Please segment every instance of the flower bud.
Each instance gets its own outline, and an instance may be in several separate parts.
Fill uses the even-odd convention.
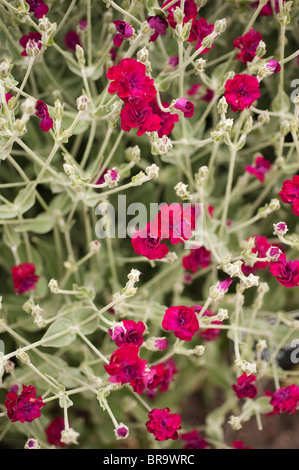
[[[159,175],[159,167],[157,165],[153,164],[152,164],[145,169],[145,173],[147,174],[150,179],[157,179]]]
[[[138,145],[133,146],[135,147],[128,147],[125,151],[125,155],[128,160],[133,162],[136,163],[140,161],[141,157],[140,158],[141,153],[140,149]]]
[[[78,97],[76,101],[77,105],[77,109],[80,111],[86,112],[88,109],[90,102],[90,101],[86,95],[80,95],[82,96]]]
[[[177,195],[178,196],[183,199],[191,199],[191,195],[189,191],[188,190],[188,185],[181,182],[179,182],[174,188],[175,191]]]
[[[83,67],[85,63],[85,60],[84,51],[82,47],[80,45],[76,44],[75,54],[77,59],[80,66],[81,67]]]
[[[1,79],[8,77],[13,66],[13,64],[7,60],[3,60],[0,64],[0,78],[3,78]]]

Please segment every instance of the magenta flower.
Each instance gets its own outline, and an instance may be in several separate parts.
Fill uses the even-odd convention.
[[[177,56],[173,56],[172,58],[171,56],[168,62],[168,66],[169,65],[173,68],[174,68],[178,65],[179,59],[179,57]]]
[[[240,53],[236,57],[236,59],[241,61],[245,66],[247,62],[252,62],[256,54],[256,50],[260,41],[262,41],[262,35],[258,31],[254,31],[252,26],[248,33],[235,39],[233,43],[233,47],[240,49]]]
[[[42,47],[42,45],[40,41],[42,37],[40,33],[36,32],[29,32],[28,35],[23,35],[19,41],[20,44],[24,49],[21,54],[23,56],[27,56],[26,48],[28,42],[33,43],[33,42],[37,44],[39,51]]]
[[[75,31],[69,31],[64,37],[64,43],[66,47],[70,50],[75,51],[76,49],[76,45],[78,45],[82,47],[81,40],[79,34]]]
[[[45,132],[46,132],[53,128],[53,120],[54,119],[50,118],[47,105],[42,101],[41,100],[37,100],[36,105],[36,111],[35,115],[41,119],[40,128]]]
[[[251,447],[247,446],[245,446],[244,442],[241,440],[237,440],[232,442],[232,446],[236,449],[251,449]]]
[[[179,117],[178,114],[174,114],[169,112],[162,111],[155,100],[151,104],[153,113],[161,117],[161,120],[160,127],[157,132],[158,132],[158,135],[161,139],[164,135],[168,136],[173,131],[175,124],[175,123],[179,121]],[[164,108],[168,108],[170,103],[166,102],[162,102],[162,104]]]
[[[217,289],[219,292],[219,293],[223,294],[227,292],[230,286],[233,281],[232,279],[228,278],[223,281],[219,282],[218,286],[217,284]]]
[[[234,78],[227,81],[225,85],[225,98],[228,104],[230,104],[233,112],[241,111],[246,108],[250,108],[254,101],[258,99],[260,95],[259,83],[256,77],[250,75],[244,74],[236,74]]]
[[[149,43],[150,42],[155,42],[159,35],[164,35],[166,34],[166,30],[168,27],[168,22],[162,17],[158,15],[156,16],[148,17],[147,19],[148,25],[149,23],[150,28],[154,30],[154,32],[150,37]]]
[[[80,20],[78,24],[79,30],[83,32],[87,27],[88,25],[88,23],[86,19],[81,19],[83,20]]]
[[[48,14],[49,8],[45,3],[43,0],[25,0],[26,2],[29,6],[29,12],[34,12],[34,17],[38,18],[39,19]]]
[[[261,10],[260,13],[261,16],[270,16],[273,14],[271,0],[269,0],[268,3],[265,4]],[[275,2],[275,10],[277,14],[279,11],[279,0],[274,0]],[[252,8],[257,8],[259,4],[260,3],[256,1],[250,4]],[[283,2],[283,3],[288,0],[282,0]]]
[[[15,422],[19,421],[22,423],[27,422],[31,422],[37,418],[41,417],[41,408],[47,405],[43,401],[41,397],[36,398],[36,390],[34,386],[30,385],[28,386],[22,385],[22,391],[19,396],[14,392],[10,392],[6,395],[6,399],[4,404],[7,409],[7,414],[11,422]]]
[[[245,166],[245,171],[256,176],[259,180],[263,183],[265,179],[265,175],[269,170],[271,166],[271,162],[267,160],[262,156],[257,156],[255,160],[254,166],[250,165]]]
[[[177,414],[171,414],[169,408],[157,409],[158,408],[151,410],[148,414],[149,419],[146,423],[146,427],[148,432],[154,434],[156,440],[160,441],[164,441],[170,439],[177,440],[179,436],[177,431],[181,429],[181,417]]]
[[[123,319],[122,322],[124,327],[119,326],[114,329],[114,331],[111,329],[107,330],[111,337],[111,339],[115,341],[115,343],[118,347],[124,344],[133,344],[139,347],[141,346],[144,340],[143,338],[143,334],[146,328],[143,322],[141,321],[136,322],[132,320],[127,320]]]
[[[139,347],[133,344],[124,344],[113,352],[110,358],[109,365],[104,365],[105,371],[110,375],[109,382],[124,384],[125,383],[129,383],[132,385],[136,379],[142,379],[145,369],[147,362],[141,359],[138,354],[139,350]]]
[[[276,73],[280,72],[281,68],[281,66],[278,61],[272,59],[267,62],[266,67],[272,71],[270,72]]]
[[[157,259],[161,259],[165,257],[169,251],[169,249],[166,244],[161,243],[162,241],[161,237],[153,233],[151,227],[152,227],[151,223],[148,223],[146,229],[137,231],[134,234],[131,240],[132,245],[134,250],[136,254],[144,256],[151,260]]]
[[[212,99],[214,95],[214,93],[212,89],[207,88],[203,94],[201,92],[198,91],[202,88],[202,84],[201,83],[197,83],[192,85],[191,85],[190,89],[187,91],[187,95],[190,96],[196,96],[198,93],[199,92],[199,98],[203,101],[210,102]]]
[[[265,258],[268,250],[270,249],[272,245],[268,241],[267,237],[258,235],[255,235],[255,246],[251,249],[252,253],[256,253],[257,254],[259,258]],[[270,262],[266,261],[258,261],[252,266],[248,266],[244,263],[241,268],[243,273],[247,276],[251,273],[253,273],[257,270],[264,269],[268,267]]]
[[[118,32],[114,35],[113,39],[113,43],[116,47],[120,47],[122,44],[124,39],[130,38],[134,35],[134,31],[131,25],[128,23],[124,21],[120,20],[116,20],[112,22],[115,25]]]
[[[135,100],[131,102],[126,102],[125,106],[122,109],[120,114],[121,120],[121,128],[125,131],[129,132],[133,128],[137,128],[137,136],[142,136],[145,132],[149,132],[156,131],[160,128],[160,124],[162,120],[162,118],[156,114],[153,113],[152,110],[147,101],[141,100]]]
[[[176,101],[173,107],[183,112],[185,118],[188,118],[193,116],[194,114],[194,104],[190,101],[184,97],[177,100]]]
[[[163,392],[168,390],[171,382],[174,380],[174,375],[180,371],[176,369],[176,365],[172,358],[169,358],[166,362],[155,365],[150,368],[153,373],[151,379],[147,384],[147,388],[150,390],[158,389],[159,392]]]
[[[50,422],[45,431],[47,436],[47,439],[48,443],[57,446],[61,447],[65,447],[66,445],[65,443],[61,442],[61,432],[65,429],[64,422],[64,418],[62,417],[56,417]]]
[[[284,286],[289,288],[299,286],[299,263],[298,259],[293,262],[290,260],[286,262],[286,256],[284,252],[276,262],[271,262],[269,268],[272,275],[276,276],[277,281]]]
[[[198,248],[190,250],[190,254],[185,256],[182,259],[183,268],[194,273],[196,273],[197,272],[199,267],[201,268],[205,268],[209,266],[211,257],[211,252],[204,247],[203,246]]]
[[[192,207],[188,206],[183,208],[181,204],[177,203],[173,203],[169,205],[167,204],[162,205],[158,214],[153,222],[151,222],[151,231],[156,237],[160,237],[164,240],[169,240],[172,245],[176,245],[180,242],[182,243],[192,237],[192,230],[194,230],[194,215],[192,212]]]
[[[166,349],[168,349],[168,341],[166,339],[158,338],[157,338],[154,343],[155,347],[162,351]]]
[[[196,18],[198,11],[196,4],[193,0],[185,0],[184,5],[184,14],[183,25],[191,20]],[[174,18],[174,13],[172,12],[176,9],[174,8],[180,7],[180,0],[178,0],[178,1],[165,10],[168,14],[167,19],[171,27],[175,29],[177,24]],[[161,8],[163,8],[173,0],[166,0],[163,4]]]
[[[14,284],[14,292],[18,294],[22,294],[29,290],[33,290],[36,288],[36,284],[39,278],[39,276],[35,274],[35,268],[34,264],[30,263],[22,263],[22,264],[15,266],[11,268],[13,282]]]
[[[172,306],[165,311],[164,317],[162,321],[162,327],[166,330],[173,331],[175,336],[180,339],[187,341],[191,341],[194,335],[199,329],[199,325],[197,317],[193,308],[191,308],[184,306]]]
[[[212,24],[208,24],[206,19],[205,18],[202,18],[198,19],[193,19],[192,24],[189,36],[187,40],[189,42],[196,43],[195,48],[197,51],[202,45],[202,41],[205,37],[210,35],[213,31],[214,29],[214,25]],[[199,54],[202,54],[207,53],[210,49],[211,48],[206,48]],[[214,47],[214,45],[211,46]]]
[[[232,385],[232,389],[233,389],[239,399],[243,398],[247,398],[254,399],[257,394],[257,387],[252,383],[257,381],[256,380],[256,376],[252,374],[248,375],[244,372],[237,380],[237,385],[235,384]]]
[[[270,403],[273,407],[273,414],[287,413],[289,414],[296,413],[299,402],[299,389],[297,385],[293,384],[284,388],[280,388],[273,394],[271,398]]]
[[[299,175],[294,175],[292,179],[293,180],[284,180],[282,188],[279,194],[280,197],[283,202],[288,204],[292,204],[292,210],[294,214],[294,215],[299,216]]]
[[[187,433],[180,434],[180,438],[185,441],[187,442],[183,448],[184,449],[204,449],[208,447],[208,442],[199,434],[197,430],[194,430]]]
[[[126,102],[133,99],[143,100],[149,102],[153,100],[157,92],[154,86],[154,80],[146,75],[146,68],[144,64],[134,59],[129,58],[127,59],[122,59],[119,64],[109,68],[107,72],[107,79],[112,80],[107,91],[111,94],[117,94],[119,98]]]

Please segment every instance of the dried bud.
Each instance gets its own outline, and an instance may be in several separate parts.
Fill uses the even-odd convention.
[[[82,96],[78,97],[76,101],[77,105],[77,109],[80,111],[86,112],[88,109],[90,102],[90,101],[86,95],[80,95]]]

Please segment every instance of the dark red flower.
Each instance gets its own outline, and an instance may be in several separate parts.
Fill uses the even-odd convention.
[[[56,417],[50,422],[45,431],[47,436],[47,439],[48,443],[56,446],[65,447],[66,445],[65,443],[61,442],[61,432],[65,429],[64,424],[64,418],[62,417]]]
[[[113,43],[116,47],[120,47],[122,44],[124,39],[132,37],[134,33],[132,26],[128,23],[122,20],[116,20],[112,22],[115,25],[118,32],[114,35],[113,39]]]
[[[279,73],[281,69],[281,66],[278,61],[272,59],[267,62],[266,67],[271,70],[271,72],[275,73]]]
[[[225,98],[228,104],[230,104],[233,112],[241,111],[246,108],[250,108],[254,101],[258,99],[260,95],[259,83],[256,77],[250,75],[244,74],[236,74],[234,78],[227,81],[225,85]]]
[[[233,47],[240,49],[240,53],[236,57],[236,59],[241,61],[244,65],[248,62],[252,62],[256,54],[256,50],[260,41],[262,41],[262,35],[258,31],[254,31],[252,26],[248,33],[235,39],[233,43]]]
[[[216,339],[221,331],[221,329],[219,328],[209,328],[209,327],[201,331],[199,331],[198,335],[206,341],[211,341]],[[211,317],[216,315],[211,311],[207,309],[203,314],[203,318],[204,316]],[[197,314],[201,311],[203,307],[200,305],[193,305],[194,310]],[[220,325],[223,323],[219,320],[215,320],[211,322],[211,324],[216,325]]]
[[[265,258],[268,250],[274,245],[270,244],[268,241],[267,237],[263,236],[256,235],[254,236],[255,240],[255,245],[253,249],[251,250],[252,252],[257,254],[259,258]],[[270,265],[268,261],[258,261],[252,266],[247,266],[244,262],[241,268],[243,273],[247,276],[251,273],[253,273],[257,270],[266,268]]]
[[[70,50],[75,51],[76,49],[76,45],[78,45],[82,47],[81,40],[79,34],[75,31],[69,31],[64,37],[64,42],[66,47]]]
[[[153,100],[157,92],[154,86],[154,80],[146,75],[146,68],[144,64],[132,58],[127,58],[120,61],[119,65],[116,65],[109,68],[107,72],[107,78],[112,81],[107,89],[110,94],[117,94],[119,98],[125,101],[136,99],[147,101],[149,102]]]
[[[270,16],[273,14],[271,0],[269,0],[268,3],[265,4],[261,10],[260,13],[261,16]],[[279,0],[274,0],[275,2],[275,10],[277,14],[279,11]],[[259,2],[254,2],[250,4],[252,8],[257,8],[259,4]],[[288,0],[282,0],[283,2],[283,3]]]
[[[184,116],[184,117],[188,118],[193,116],[194,114],[194,104],[189,100],[184,97],[177,100],[176,101],[173,107],[183,112]]]
[[[238,377],[237,382],[239,384],[233,384],[232,387],[238,398],[247,398],[254,399],[257,394],[257,387],[252,383],[257,381],[256,380],[256,376],[252,374],[248,375],[244,372],[241,376]]]
[[[22,263],[22,264],[15,266],[11,268],[13,282],[14,284],[14,292],[18,294],[22,294],[29,290],[33,290],[36,288],[36,284],[39,278],[39,276],[35,274],[35,265],[31,263]]]
[[[148,413],[149,421],[146,422],[147,432],[154,434],[156,440],[160,441],[164,441],[170,439],[177,440],[179,436],[177,431],[181,429],[181,417],[177,414],[170,413],[170,408],[156,409],[158,408],[152,410]]]
[[[21,54],[23,56],[27,56],[26,47],[28,42],[30,41],[34,41],[37,45],[40,50],[42,46],[42,45],[40,41],[42,37],[40,33],[38,32],[29,32],[28,35],[23,35],[19,41],[20,44],[24,49]]]
[[[175,245],[180,242],[182,243],[192,237],[192,230],[194,230],[194,212],[191,205],[183,206],[178,203],[173,203],[169,205],[167,204],[162,205],[159,212],[151,224],[151,233],[164,240],[169,240],[171,244]]]
[[[283,183],[282,189],[279,193],[280,198],[283,202],[288,204],[292,204],[292,210],[294,214],[294,215],[299,216],[299,175],[294,175],[292,179],[293,180],[285,180]]]
[[[136,379],[142,379],[145,369],[147,362],[141,359],[138,354],[139,350],[139,347],[133,344],[124,344],[113,352],[110,358],[109,365],[104,365],[106,372],[111,376],[109,379],[110,382],[123,384],[128,383],[132,384]]]
[[[278,261],[270,263],[270,271],[272,275],[276,276],[277,281],[284,286],[289,288],[299,286],[299,263],[298,259],[293,262],[290,260],[286,262],[286,256],[284,252],[279,258]]]
[[[205,268],[209,266],[211,257],[211,252],[204,247],[203,246],[201,247],[190,250],[190,254],[185,256],[182,258],[182,262],[184,269],[191,271],[195,274],[197,272],[199,267],[201,268]]]
[[[191,308],[181,305],[183,306],[173,306],[169,308],[165,311],[164,317],[162,321],[162,327],[166,330],[173,331],[175,336],[180,339],[187,341],[191,341],[194,335],[199,329],[199,325],[197,317],[193,308]]]
[[[234,441],[232,442],[232,446],[236,449],[251,449],[251,447],[247,446],[245,446],[244,442],[241,440],[237,440],[239,441]]]
[[[43,0],[25,0],[26,2],[29,6],[29,12],[34,12],[34,17],[38,18],[39,19],[46,15],[48,13],[49,9],[49,8],[45,3]]]
[[[139,347],[141,346],[144,340],[143,338],[143,334],[146,328],[143,322],[139,321],[136,323],[136,321],[123,319],[122,321],[124,328],[120,326],[116,327],[114,330],[110,329],[108,331],[110,335],[112,340],[114,340],[116,345],[120,346],[124,344],[129,343],[133,344]]]
[[[41,408],[47,405],[43,401],[41,397],[36,398],[36,390],[34,386],[30,385],[28,386],[22,385],[22,391],[19,396],[14,392],[10,392],[6,395],[6,399],[4,404],[7,409],[7,414],[11,422],[15,422],[19,421],[22,423],[27,422],[31,422],[35,419],[41,417]]]
[[[53,128],[53,120],[54,119],[50,118],[47,105],[42,101],[41,100],[37,100],[36,105],[36,111],[35,115],[41,119],[40,128],[45,132],[46,132]]]
[[[157,132],[158,132],[158,135],[161,139],[164,135],[168,136],[172,131],[175,125],[175,123],[179,121],[179,117],[178,114],[174,114],[169,112],[165,112],[161,110],[156,101],[153,101],[151,104],[153,113],[161,117],[161,120],[160,127]],[[162,104],[164,108],[168,108],[170,103],[166,102],[162,102]]]
[[[245,166],[245,171],[256,176],[259,180],[263,183],[265,179],[265,175],[269,170],[271,166],[271,162],[267,160],[262,156],[257,156],[255,160],[255,162],[254,166],[250,165]]]
[[[213,24],[209,24],[205,18],[202,18],[198,19],[193,19],[192,24],[189,36],[187,40],[189,42],[196,42],[195,49],[198,50],[202,45],[202,41],[205,37],[210,35],[213,31],[214,30],[214,26]],[[206,48],[199,54],[203,54],[208,52],[210,48]],[[211,46],[214,47],[214,45]]]
[[[185,447],[184,445],[183,449],[204,449],[208,446],[208,442],[204,440],[200,434],[199,434],[197,430],[194,430],[187,433],[180,434],[180,438],[186,442]]]
[[[144,256],[151,260],[157,259],[161,259],[165,257],[169,251],[169,249],[166,244],[161,243],[162,240],[160,236],[156,236],[151,230],[152,224],[148,223],[146,229],[137,231],[134,234],[131,240],[132,245],[134,250],[136,254]]]
[[[273,394],[271,398],[270,403],[273,407],[273,414],[287,413],[289,414],[296,413],[299,402],[299,389],[297,385],[293,384],[284,388],[280,388]]]
[[[147,384],[147,388],[151,390],[158,389],[159,392],[163,392],[168,390],[171,382],[174,380],[173,376],[179,372],[176,367],[176,365],[172,358],[169,358],[166,362],[160,363],[154,366],[151,366],[150,369],[154,373],[151,379]]]
[[[160,127],[160,125],[162,118],[156,114],[153,113],[152,110],[147,101],[137,99],[130,102],[127,102],[122,109],[120,114],[121,120],[121,128],[125,131],[129,132],[133,128],[138,128],[137,136],[140,136],[147,132],[157,131]]]
[[[198,11],[196,4],[193,0],[185,0],[184,5],[184,14],[183,25],[191,20],[196,18]],[[174,8],[180,7],[181,2],[178,0],[178,1],[165,10],[168,14],[167,19],[169,23],[172,28],[176,28],[177,23],[176,22],[174,18],[174,13],[172,12],[176,9]],[[173,0],[166,0],[163,4],[161,8],[163,8]]]
[[[149,42],[155,42],[159,35],[164,35],[166,34],[166,30],[168,27],[168,22],[162,17],[158,15],[156,16],[152,16],[147,18],[147,21],[150,27],[150,28],[154,30],[154,34],[151,35],[150,38]]]

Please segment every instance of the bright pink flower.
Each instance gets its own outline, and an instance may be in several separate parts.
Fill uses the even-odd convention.
[[[153,113],[152,110],[147,101],[139,100],[134,100],[131,102],[127,102],[122,109],[120,114],[121,120],[121,128],[125,131],[129,132],[133,128],[138,128],[137,136],[140,136],[147,132],[157,131],[160,127],[161,122],[162,118],[156,114]]]
[[[194,335],[199,329],[199,325],[197,317],[193,308],[191,308],[184,306],[172,306],[165,311],[164,317],[162,321],[162,327],[166,330],[174,332],[174,336],[182,340],[191,341]]]
[[[82,19],[81,21],[80,19],[78,26],[80,31],[84,31],[87,28],[88,24],[87,20],[86,19]]]
[[[244,74],[236,74],[234,78],[227,81],[225,85],[225,98],[228,104],[230,104],[233,112],[241,111],[246,108],[250,108],[254,101],[258,99],[260,95],[259,83],[256,77],[250,75]]]
[[[152,410],[148,413],[149,421],[146,422],[147,432],[154,434],[156,440],[160,441],[164,441],[170,439],[177,440],[179,436],[177,431],[181,429],[181,417],[177,414],[171,414],[169,408],[157,409],[157,408]]]
[[[173,107],[183,112],[185,118],[188,118],[193,116],[194,114],[194,104],[189,100],[188,100],[184,97],[177,100],[176,101]]]
[[[45,431],[47,436],[47,439],[48,443],[57,446],[61,447],[65,447],[66,445],[65,443],[61,442],[61,432],[65,429],[64,422],[64,418],[62,417],[56,417],[50,422]]]
[[[161,243],[162,240],[160,236],[153,233],[152,230],[152,224],[148,223],[146,229],[135,232],[131,240],[132,245],[134,250],[136,254],[144,256],[151,260],[164,258],[169,251],[169,249],[166,244]]]
[[[27,56],[26,47],[28,42],[33,41],[37,44],[38,48],[41,49],[42,45],[40,41],[42,37],[40,33],[36,32],[29,32],[28,35],[23,35],[19,41],[20,44],[24,49],[21,54],[23,56]]]
[[[232,279],[228,278],[223,281],[219,282],[219,283],[217,287],[217,291],[218,289],[219,293],[226,293],[228,290],[230,286],[233,281]]]
[[[168,64],[169,65],[174,68],[178,65],[179,59],[179,57],[177,56],[172,56],[174,57],[170,57]]]
[[[176,369],[176,365],[172,358],[169,358],[166,362],[155,365],[150,368],[154,373],[151,379],[147,384],[147,388],[153,390],[157,388],[159,392],[163,392],[168,390],[171,382],[174,380],[174,375],[180,371]]]
[[[238,377],[237,381],[238,385],[234,384],[233,383],[232,388],[236,394],[239,399],[243,398],[247,398],[254,399],[257,394],[257,387],[252,383],[257,381],[256,380],[256,376],[252,374],[248,375],[244,372],[241,376]]]
[[[183,449],[204,449],[208,446],[208,442],[199,434],[197,430],[194,430],[187,433],[180,434],[180,438],[186,442],[185,447],[184,445]]]
[[[119,426],[116,430],[117,437],[118,436],[123,439],[124,439],[128,436],[129,432],[129,429],[125,426]]]
[[[271,162],[267,160],[262,156],[257,156],[255,160],[255,162],[254,166],[250,165],[245,166],[245,171],[256,176],[259,180],[263,183],[265,179],[265,175],[269,170],[271,166]]]
[[[29,290],[33,290],[36,288],[36,284],[39,278],[39,276],[35,274],[35,268],[34,264],[30,263],[22,263],[22,264],[15,266],[11,268],[13,282],[14,284],[14,292],[18,294],[22,294]]]
[[[236,449],[251,449],[251,447],[247,446],[245,446],[244,442],[241,440],[237,440],[239,441],[234,441],[232,442],[232,446]]]
[[[53,128],[53,120],[54,119],[50,118],[47,105],[42,101],[41,100],[37,100],[36,105],[36,111],[35,115],[41,119],[40,128],[45,132],[46,132]]]
[[[123,384],[128,383],[132,384],[137,379],[142,378],[144,373],[147,362],[141,359],[138,354],[139,350],[139,347],[133,344],[124,344],[113,352],[110,358],[109,365],[104,365],[106,372],[111,376],[109,379],[110,382]]]
[[[171,244],[175,245],[180,242],[182,243],[192,237],[192,230],[194,230],[194,216],[191,205],[182,207],[182,205],[178,203],[173,203],[169,205],[167,204],[162,205],[155,219],[151,224],[151,232],[165,240],[169,240]]]
[[[127,343],[133,344],[139,347],[141,346],[144,340],[143,338],[143,334],[146,328],[143,322],[141,321],[136,322],[132,320],[126,320],[122,320],[124,328],[120,326],[115,328],[114,331],[110,329],[107,331],[110,335],[112,340],[114,340],[116,345],[120,346]]]
[[[196,4],[193,0],[185,0],[184,5],[184,14],[183,25],[191,20],[196,18],[198,11]],[[180,0],[177,1],[177,2],[167,9],[164,10],[169,13],[168,14],[167,19],[171,27],[175,29],[177,24],[174,18],[174,13],[172,12],[176,9],[174,8],[180,7]],[[163,8],[173,0],[166,0],[163,4],[161,8]]]
[[[182,262],[184,269],[191,271],[195,274],[197,272],[199,267],[201,268],[205,268],[209,266],[211,257],[211,252],[204,247],[203,246],[198,248],[190,250],[190,254],[185,256],[182,258]]]
[[[285,180],[283,183],[282,189],[279,193],[281,200],[285,203],[289,204],[293,204],[292,206],[292,210],[294,214],[294,215],[299,216],[299,175],[294,175],[292,179],[293,180]]]
[[[213,90],[207,88],[206,91],[206,93],[204,94],[199,93],[199,98],[203,101],[210,102],[212,99],[214,95],[214,94]],[[196,96],[199,91],[202,87],[202,84],[198,83],[191,85],[190,89],[187,91],[187,95],[190,96]]]
[[[118,33],[115,34],[113,38],[113,43],[116,47],[120,47],[122,44],[124,39],[132,37],[134,33],[132,26],[128,23],[122,20],[114,20],[113,23],[117,29]]]
[[[168,136],[173,130],[175,125],[175,123],[179,121],[179,117],[178,114],[173,114],[169,112],[165,112],[161,110],[156,101],[153,101],[151,104],[153,113],[161,117],[161,120],[160,127],[157,132],[158,132],[158,135],[161,139],[164,135]],[[164,108],[168,108],[170,103],[166,102],[162,102],[162,104]]]
[[[120,61],[119,65],[116,65],[109,68],[107,72],[107,78],[112,81],[107,89],[110,94],[117,94],[119,98],[125,101],[131,100],[135,98],[149,102],[153,100],[157,92],[154,86],[154,80],[146,75],[146,68],[144,64],[132,58],[127,58]]]
[[[78,45],[82,47],[81,40],[79,34],[75,31],[69,31],[64,37],[64,43],[66,47],[70,50],[75,51],[76,49],[76,45]]]
[[[28,386],[22,385],[22,391],[19,396],[14,392],[10,392],[6,395],[6,399],[4,404],[7,409],[7,414],[11,422],[15,422],[19,421],[22,423],[27,422],[31,422],[35,419],[40,417],[41,413],[40,409],[44,406],[46,406],[41,397],[36,398],[36,390],[34,386],[30,385]]]
[[[158,338],[157,338],[154,343],[157,348],[162,351],[166,349],[168,349],[168,341],[166,339]]]
[[[206,341],[211,341],[216,339],[221,331],[221,329],[219,328],[209,328],[209,327],[201,331],[199,331],[198,335]],[[211,317],[216,315],[211,311],[207,309],[203,314],[203,317],[208,316],[206,317]],[[201,311],[203,307],[200,305],[193,305],[193,308],[197,314]],[[210,323],[213,325],[221,325],[222,323],[221,321],[215,320]]]
[[[149,43],[150,42],[155,42],[159,35],[164,35],[166,34],[166,30],[168,27],[168,22],[162,17],[158,15],[156,16],[148,17],[147,19],[148,25],[149,23],[150,28],[154,30],[154,32],[150,37]]]
[[[284,388],[280,388],[273,394],[271,398],[270,403],[273,407],[273,414],[287,413],[289,414],[296,413],[299,402],[299,389],[297,385],[293,384]]]
[[[262,35],[258,31],[254,31],[252,26],[248,33],[235,39],[233,43],[233,47],[240,49],[240,53],[236,57],[236,59],[241,61],[243,64],[247,64],[247,62],[252,62],[256,54],[256,50],[260,41],[262,41]]]
[[[263,16],[270,16],[273,14],[271,0],[269,0],[268,3],[265,4],[261,10],[260,15]],[[274,0],[275,2],[275,10],[277,14],[279,11],[279,0]],[[259,3],[260,2],[253,2],[252,4],[251,2],[251,7],[256,8],[258,7]],[[283,2],[283,3],[288,0],[282,0]]]
[[[213,31],[214,29],[214,25],[212,24],[208,24],[206,19],[205,18],[202,18],[198,19],[193,19],[192,24],[189,36],[187,40],[189,42],[196,42],[195,49],[197,50],[202,46],[202,42],[205,37],[210,35]],[[211,48],[206,48],[199,54],[202,54],[207,53],[210,49]],[[214,45],[211,46],[214,47]]]
[[[39,19],[46,15],[47,15],[48,11],[49,11],[49,7],[45,4],[43,0],[25,0],[26,2],[29,6],[29,12],[34,12],[34,17],[35,17]]]
[[[272,246],[268,241],[267,237],[263,236],[255,235],[255,245],[253,249],[251,250],[252,252],[257,254],[259,258],[265,258],[267,252],[271,247]],[[270,265],[268,261],[258,261],[252,266],[247,266],[244,262],[241,268],[243,273],[247,276],[251,273],[253,273],[257,270],[266,268]]]
[[[281,68],[281,66],[278,61],[272,59],[267,62],[266,67],[272,71],[273,73],[277,73],[280,72]]]
[[[272,275],[276,276],[277,281],[284,286],[289,288],[299,286],[299,263],[298,259],[293,262],[290,260],[286,262],[286,256],[284,252],[276,262],[271,262],[269,268]]]

